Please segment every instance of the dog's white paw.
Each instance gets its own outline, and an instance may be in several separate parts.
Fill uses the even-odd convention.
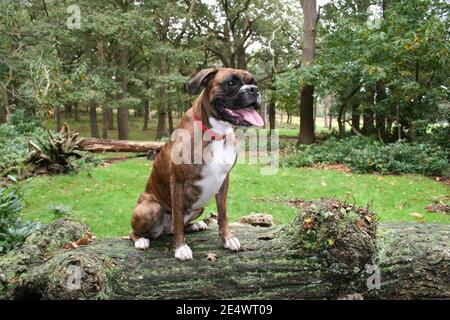
[[[175,249],[175,258],[176,258],[182,261],[189,260],[193,259],[193,255],[191,250],[187,244],[185,244]]]
[[[237,237],[231,237],[228,239],[226,239],[224,243],[223,242],[224,247],[233,251],[239,251],[240,249],[240,243]]]
[[[147,250],[149,248],[150,244],[150,243],[149,239],[145,238],[139,238],[139,239],[135,241],[134,246],[135,244],[135,248],[142,250]]]
[[[208,228],[207,224],[203,221],[198,221],[188,226],[186,230],[195,232],[207,230]]]

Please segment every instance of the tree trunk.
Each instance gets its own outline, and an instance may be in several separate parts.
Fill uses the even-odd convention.
[[[105,104],[101,104],[102,116],[102,137],[103,139],[107,139],[108,137],[108,121],[107,112],[107,108]]]
[[[0,88],[2,90],[0,93],[0,124],[6,123],[8,119],[8,100],[7,91],[1,87]]]
[[[371,134],[374,133],[374,114],[372,110],[365,110],[363,113],[363,121],[362,132],[365,133]]]
[[[128,66],[128,54],[125,48],[120,48],[118,53],[120,74],[119,77],[121,85],[122,92],[120,95],[119,99],[123,99],[126,94],[128,90],[128,79],[126,73]],[[128,106],[123,105],[123,102],[120,102],[120,105],[117,110],[118,136],[119,140],[128,140]]]
[[[245,50],[244,46],[239,45],[235,48],[236,68],[241,69],[247,69],[246,57]]]
[[[159,92],[159,98],[158,121],[157,126],[156,139],[158,140],[168,135],[166,124],[166,117],[168,104],[167,95],[167,85],[163,83],[160,85]],[[160,71],[160,75],[164,76],[168,73],[167,64],[167,56],[163,53],[159,53]]]
[[[314,120],[313,101],[313,97],[314,87],[311,85],[306,85],[302,87],[300,95],[300,130],[298,142],[300,144],[310,144],[314,143],[315,139],[314,134]]]
[[[99,138],[100,137],[99,132],[97,116],[96,108],[97,106],[93,103],[91,103],[89,107],[90,118],[90,122],[91,136],[95,138]]]
[[[375,92],[373,88],[370,86],[366,86],[367,98],[367,103],[368,107],[364,110],[363,115],[363,120],[362,133],[367,134],[373,134],[375,130],[374,123],[374,113],[373,109],[374,105],[374,96]]]
[[[64,117],[67,118],[71,117],[72,115],[72,105],[68,104],[65,104],[64,107]]]
[[[144,99],[144,118],[143,129],[141,129],[145,131],[148,130],[149,113],[150,113],[149,105],[149,101],[146,97],[146,99]]]
[[[276,126],[276,115],[275,102],[273,98],[271,98],[269,104],[269,122],[270,130],[274,130]]]
[[[346,133],[345,124],[345,111],[346,107],[345,105],[341,105],[337,116],[338,127],[339,133],[341,137],[344,137]]]
[[[60,131],[62,127],[62,123],[61,110],[59,106],[56,106],[54,109],[56,124],[56,130],[59,131]]]
[[[351,119],[352,127],[358,130],[360,129],[360,116],[359,107],[359,103],[356,103],[352,104],[352,117]]]
[[[73,112],[74,120],[75,122],[79,122],[81,121],[80,118],[79,107],[78,103],[75,103],[73,106]]]
[[[101,152],[99,153],[108,152],[139,152],[158,151],[165,144],[162,142],[132,141],[128,140],[117,140],[105,139],[87,138],[83,138],[78,144],[79,150],[94,152]]]
[[[115,130],[114,123],[114,112],[113,108],[108,108],[107,106],[106,111],[108,127],[108,130]]]
[[[0,106],[0,124],[6,123],[7,121],[7,108],[5,104],[1,103]]]
[[[375,126],[380,137],[384,137],[386,133],[386,128],[385,113],[382,107],[378,106],[387,96],[385,84],[383,80],[379,80],[377,83],[376,88],[376,100],[377,106],[375,116]]]
[[[172,109],[170,108],[169,107],[168,113],[168,117],[169,131],[170,136],[174,130],[173,115]]]
[[[302,64],[308,66],[314,63],[316,35],[316,24],[318,19],[318,15],[316,7],[316,0],[304,1],[306,0],[300,0],[303,11],[304,23],[304,31],[302,55]],[[315,142],[314,131],[314,113],[313,109],[314,97],[313,98],[314,88],[311,84],[306,84],[301,88],[300,95],[300,131],[298,139],[298,144],[311,144]]]
[[[99,104],[102,114],[102,138],[105,139],[108,137],[108,126],[107,107],[104,101],[100,101]],[[97,48],[97,52],[99,64],[102,69],[103,67],[105,62],[104,45],[103,35],[101,33],[100,35]]]
[[[450,225],[440,224],[397,223],[381,224],[378,229],[373,215],[365,208],[356,208],[331,199],[305,205],[291,225],[266,228],[233,223],[232,228],[243,246],[237,254],[221,247],[215,220],[209,219],[209,230],[186,235],[194,254],[194,261],[179,262],[173,257],[172,238],[168,236],[153,240],[148,251],[136,250],[132,242],[118,238],[101,239],[88,243],[92,237],[86,226],[69,219],[56,220],[27,239],[23,247],[10,252],[0,260],[0,270],[3,284],[0,288],[0,299],[291,299],[450,299],[450,256],[447,248],[450,238]],[[215,255],[216,260],[210,261],[205,258]],[[76,241],[86,244],[78,246]]]

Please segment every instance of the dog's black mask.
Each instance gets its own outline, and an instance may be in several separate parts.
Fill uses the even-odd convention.
[[[260,127],[264,125],[264,121],[255,110],[260,108],[260,97],[256,81],[250,73],[244,70],[227,68],[212,68],[201,70],[191,81],[188,85],[187,90],[191,93],[197,93],[201,87],[205,88],[204,93],[204,98],[208,99],[209,103],[212,107],[211,111],[216,119],[222,120],[237,126],[249,127],[254,126]]]
[[[226,69],[224,74],[217,72],[211,81],[209,90],[210,100],[212,105],[219,118],[234,125],[246,127],[255,126],[259,127],[264,125],[263,120],[255,110],[260,108],[260,95],[258,89],[257,82],[251,74],[245,71],[241,70]]]

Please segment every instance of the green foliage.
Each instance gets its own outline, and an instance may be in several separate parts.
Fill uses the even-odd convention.
[[[50,212],[54,214],[56,218],[59,218],[64,217],[69,215],[70,213],[71,208],[69,206],[62,204],[52,204],[54,205],[49,205],[47,208]]]
[[[0,186],[0,254],[3,254],[21,245],[27,236],[28,236],[33,232],[40,228],[40,224],[35,222],[25,221],[22,220],[19,215],[23,205],[22,202],[22,195],[19,188],[15,186],[8,187]]]
[[[71,133],[66,126],[65,132],[58,132],[46,130],[38,126],[39,122],[30,120],[31,125],[27,125],[27,120],[13,114],[14,124],[6,124],[0,125],[0,177],[8,175],[13,175],[20,179],[38,173],[62,173],[77,172],[81,169],[89,169],[100,164],[102,162],[99,157],[79,152],[77,145],[78,133]]]
[[[407,143],[403,141],[399,141],[391,144],[384,144],[374,139],[369,139],[357,137],[353,137],[341,140],[334,138],[327,139],[323,144],[319,144],[308,146],[298,149],[291,155],[282,160],[282,165],[298,167],[309,166],[315,163],[334,164],[343,164],[351,168],[354,172],[363,173],[367,173],[378,172],[384,174],[417,173],[425,175],[436,176],[449,176],[450,173],[449,168],[448,155],[441,147],[428,144],[412,143]]]
[[[29,154],[29,150],[28,143],[30,140],[35,142],[39,139],[45,141],[48,135],[47,131],[40,127],[35,126],[37,123],[31,120],[22,119],[20,116],[16,117],[14,113],[11,117],[14,124],[6,124],[0,125],[0,176],[4,176],[8,174],[21,175],[26,171],[26,160]]]

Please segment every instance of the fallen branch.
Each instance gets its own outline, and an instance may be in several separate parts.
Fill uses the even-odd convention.
[[[80,150],[94,152],[140,152],[159,151],[164,144],[164,142],[149,142],[141,141],[119,140],[104,139],[92,138],[83,138],[78,145]]]

